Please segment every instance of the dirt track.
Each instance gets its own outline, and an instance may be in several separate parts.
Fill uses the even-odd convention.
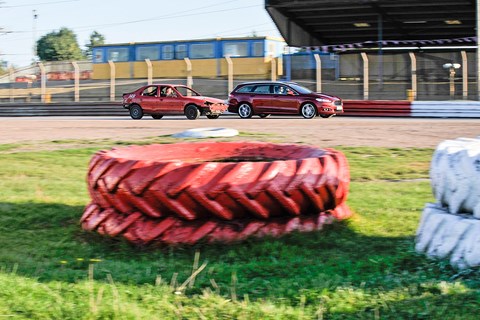
[[[323,147],[342,146],[420,147],[434,147],[443,140],[461,137],[468,137],[472,138],[480,135],[480,119],[438,119],[392,118],[362,118],[342,117],[307,120],[299,117],[262,119],[254,118],[246,120],[231,116],[226,116],[216,120],[210,120],[203,117],[194,121],[188,120],[183,117],[167,117],[161,120],[154,120],[150,118],[135,120],[125,117],[42,117],[20,118],[0,118],[0,144],[11,143],[76,139],[102,139],[125,140],[131,141],[136,139],[171,134],[193,128],[210,127],[224,127],[236,129],[245,135],[245,139],[254,139],[260,135],[265,134],[269,137],[278,141],[306,143]]]

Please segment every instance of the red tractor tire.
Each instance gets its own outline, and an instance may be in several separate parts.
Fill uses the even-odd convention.
[[[164,219],[168,217],[186,220],[204,220],[212,218],[229,221],[239,219],[270,219],[275,217],[288,216],[292,217],[319,213],[334,209],[346,200],[350,178],[347,161],[343,153],[330,149],[318,149],[310,146],[251,142],[203,142],[140,146],[134,146],[98,152],[91,160],[87,180],[89,192],[94,203],[104,210],[114,210],[128,216],[139,214],[148,218]]]
[[[227,221],[216,219],[188,221],[174,217],[158,218],[150,218],[138,212],[127,215],[111,209],[104,209],[93,203],[88,206],[81,220],[82,227],[88,231],[96,231],[101,234],[113,237],[121,237],[137,245],[175,245],[180,244],[191,245],[201,241],[206,242],[217,242],[228,243],[241,241],[253,237],[279,237],[292,232],[309,232],[321,230],[325,224],[331,224],[334,220],[348,218],[352,214],[344,202],[333,210],[313,215],[294,217],[280,217],[269,220],[250,220],[244,219],[232,221]]]

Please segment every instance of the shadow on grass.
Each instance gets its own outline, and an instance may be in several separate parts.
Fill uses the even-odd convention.
[[[195,255],[199,253],[199,264],[207,262],[207,268],[198,275],[194,286],[188,293],[199,293],[207,287],[224,295],[234,286],[237,294],[241,297],[245,294],[258,298],[272,297],[294,301],[302,291],[308,297],[310,293],[340,286],[351,285],[356,287],[392,289],[430,280],[448,280],[457,273],[447,265],[427,260],[413,251],[413,237],[374,237],[354,232],[347,221],[329,225],[319,232],[289,234],[281,238],[250,239],[244,242],[231,244],[211,244],[201,243],[191,247],[136,247],[120,239],[113,239],[82,230],[79,223],[84,207],[59,204],[29,203],[0,203],[0,261],[4,273],[14,270],[22,276],[33,277],[41,281],[60,281],[73,282],[87,278],[88,265],[94,264],[94,277],[104,281],[109,273],[116,282],[131,284],[153,284],[160,278],[170,283],[174,277],[179,284],[191,275]]]

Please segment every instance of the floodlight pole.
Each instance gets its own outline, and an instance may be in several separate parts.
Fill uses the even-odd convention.
[[[480,102],[480,40],[480,0],[477,0],[477,20],[476,18],[477,26],[477,75],[477,97]]]

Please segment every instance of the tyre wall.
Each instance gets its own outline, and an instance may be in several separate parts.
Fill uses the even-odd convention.
[[[342,153],[332,149],[319,149],[306,146],[251,142],[207,142],[203,143],[182,143],[166,145],[135,146],[98,152],[91,160],[87,177],[88,187],[92,202],[86,209],[81,221],[84,229],[112,236],[122,236],[130,241],[142,244],[156,242],[168,244],[179,243],[194,243],[203,239],[210,241],[225,241],[242,240],[250,236],[279,235],[294,231],[309,231],[321,229],[324,223],[349,217],[351,213],[345,203],[347,197],[350,177],[347,161]]]
[[[475,139],[461,138],[454,140],[447,140],[438,145],[432,158],[430,174],[432,189],[437,203],[427,204],[424,209],[417,233],[416,244],[416,250],[433,258],[448,258],[453,266],[461,268],[480,266],[480,137]]]

